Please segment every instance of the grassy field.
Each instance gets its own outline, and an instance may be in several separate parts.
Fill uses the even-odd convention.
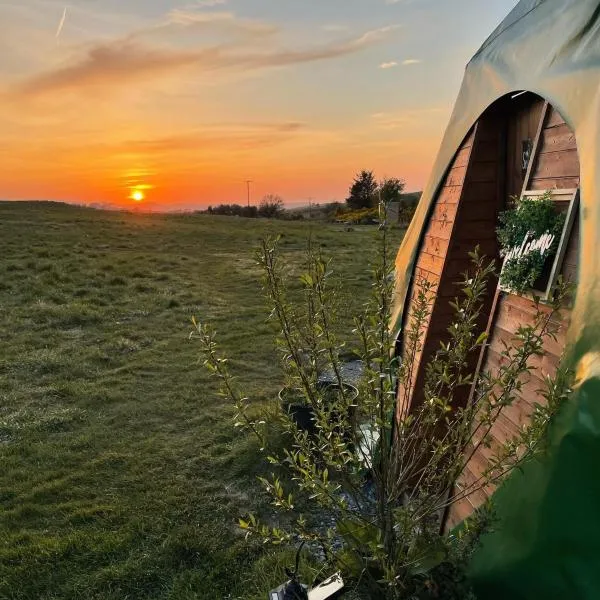
[[[233,433],[231,407],[218,397],[214,385],[198,363],[198,346],[189,339],[191,316],[214,323],[224,350],[233,358],[233,367],[257,401],[273,399],[281,380],[252,250],[267,230],[284,234],[282,246],[291,261],[300,261],[310,225],[219,217],[106,213],[56,204],[0,203],[0,599],[168,599],[264,597],[268,583],[279,578],[271,555],[245,541],[236,528],[237,517],[265,502],[254,479],[261,467],[254,443]],[[332,257],[347,286],[350,306],[358,307],[370,291],[367,262],[375,240],[374,228],[360,228],[348,233],[335,226],[316,225],[312,233]]]

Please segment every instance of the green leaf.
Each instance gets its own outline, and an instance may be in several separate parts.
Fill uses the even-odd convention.
[[[348,518],[342,518],[337,521],[337,525],[338,531],[351,547],[376,547],[379,541],[379,530],[375,525],[363,522],[356,519]]]
[[[483,344],[483,342],[487,340],[488,336],[488,332],[484,332],[480,334],[476,341],[475,345],[479,346],[479,345]]]
[[[428,573],[442,563],[446,559],[447,555],[446,549],[441,539],[437,539],[429,541],[420,540],[414,552],[408,558],[409,563],[408,570],[413,575],[423,575]]]
[[[364,564],[359,555],[356,553],[349,550],[344,550],[338,554],[340,564],[343,565],[344,571],[346,572],[355,579],[359,579],[364,570]]]

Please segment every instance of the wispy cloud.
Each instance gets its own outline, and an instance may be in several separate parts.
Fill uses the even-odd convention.
[[[325,45],[296,50],[274,49],[259,51],[242,43],[234,44],[223,44],[188,50],[171,49],[142,44],[130,38],[94,45],[70,65],[36,75],[22,82],[14,91],[20,96],[36,96],[68,90],[78,90],[97,87],[105,91],[118,86],[127,86],[138,81],[168,75],[185,68],[193,68],[202,72],[218,71],[253,70],[327,60],[355,53],[383,41],[394,25],[366,32],[358,37]]]
[[[183,134],[145,139],[136,139],[124,141],[113,149],[131,153],[139,153],[147,156],[152,155],[170,154],[174,152],[202,151],[206,148],[210,148],[212,152],[222,148],[230,150],[242,151],[281,144],[291,139],[304,129],[304,124],[296,122],[248,125],[236,125],[206,128]]]
[[[380,64],[379,67],[381,69],[389,69],[398,66],[398,63],[395,61],[388,61],[390,62],[385,62]]]
[[[67,16],[67,12],[68,8],[65,5],[63,13],[58,26],[55,36],[57,40],[59,39],[65,24]]]
[[[368,31],[361,36],[355,41],[358,43],[364,45],[381,41],[387,36],[387,34],[398,29],[399,29],[399,25],[388,25],[380,28]]]
[[[169,11],[162,20],[131,32],[127,39],[134,40],[153,38],[158,34],[169,36],[175,39],[180,34],[182,29],[191,32],[195,32],[195,30],[208,31],[212,34],[220,34],[230,37],[265,37],[279,32],[280,26],[257,19],[241,18],[232,11],[222,10],[204,10],[202,5],[195,4],[176,8]]]
[[[197,63],[200,59],[198,52],[181,52],[144,48],[132,43],[121,42],[114,44],[95,45],[78,61],[72,65],[37,75],[25,81],[17,87],[18,94],[25,96],[34,96],[76,88],[117,85],[159,75]]]
[[[405,66],[415,65],[418,64],[422,63],[422,60],[418,59],[406,59],[402,61],[402,65]]]
[[[177,8],[170,11],[167,16],[167,22],[179,25],[187,25],[213,23],[225,21],[229,21],[231,22],[235,20],[235,15],[233,12],[221,11],[217,12],[213,11],[209,12]]]

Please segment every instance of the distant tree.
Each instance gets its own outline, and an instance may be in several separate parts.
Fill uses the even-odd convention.
[[[212,214],[230,216],[237,216],[241,215],[243,208],[242,206],[235,204],[221,204],[215,207],[209,207],[209,212]]]
[[[380,182],[379,190],[381,199],[386,205],[392,202],[400,202],[403,191],[406,183],[401,179],[397,178],[385,178]]]
[[[352,185],[349,191],[349,195],[346,202],[351,209],[355,209],[368,208],[375,205],[375,196],[378,186],[372,171],[363,170],[356,176]]]
[[[258,215],[258,207],[254,206],[246,206],[241,208],[241,216],[249,218],[256,218]]]
[[[269,194],[264,196],[259,205],[258,210],[258,216],[268,218],[277,218],[281,217],[284,211],[284,205],[283,200],[279,195]]]
[[[228,216],[238,216],[250,218],[256,218],[258,215],[258,208],[255,206],[244,206],[237,204],[221,204],[216,206],[209,206],[205,212],[209,214]]]

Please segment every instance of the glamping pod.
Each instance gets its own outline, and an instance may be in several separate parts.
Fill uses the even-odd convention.
[[[564,218],[555,239],[553,259],[546,261],[544,272],[527,291],[515,293],[497,280],[490,281],[479,326],[489,333],[486,348],[470,357],[472,372],[493,371],[500,366],[504,344],[513,344],[519,326],[532,323],[536,311],[533,294],[545,299],[559,276],[576,284],[575,300],[554,316],[556,338],[545,341],[545,356],[535,360],[514,405],[504,408],[491,433],[492,445],[512,438],[529,419],[535,403],[543,401],[539,391],[545,376],[552,376],[563,359],[577,372],[576,386],[548,432],[549,452],[543,460],[529,463],[496,491],[492,488],[474,494],[452,505],[445,519],[449,530],[474,511],[493,492],[501,525],[489,536],[474,563],[473,577],[483,598],[600,597],[600,484],[596,483],[600,446],[600,164],[600,2],[596,0],[521,0],[471,60],[432,174],[398,254],[394,319],[398,354],[402,357],[404,336],[411,321],[419,281],[427,280],[432,287],[431,313],[423,327],[422,347],[406,389],[400,391],[397,411],[405,413],[422,403],[426,364],[448,335],[454,314],[448,303],[457,295],[457,283],[469,266],[469,254],[476,245],[501,268],[504,261],[497,233],[499,215],[509,207],[512,198],[546,199]],[[489,464],[490,452],[484,447],[473,454],[458,486],[474,481]],[[573,583],[585,572],[587,592],[573,595]],[[556,570],[549,569],[567,544],[571,553]],[[544,245],[548,239],[528,239],[515,252],[527,252],[530,243]],[[474,391],[466,389],[458,401],[470,402]]]

